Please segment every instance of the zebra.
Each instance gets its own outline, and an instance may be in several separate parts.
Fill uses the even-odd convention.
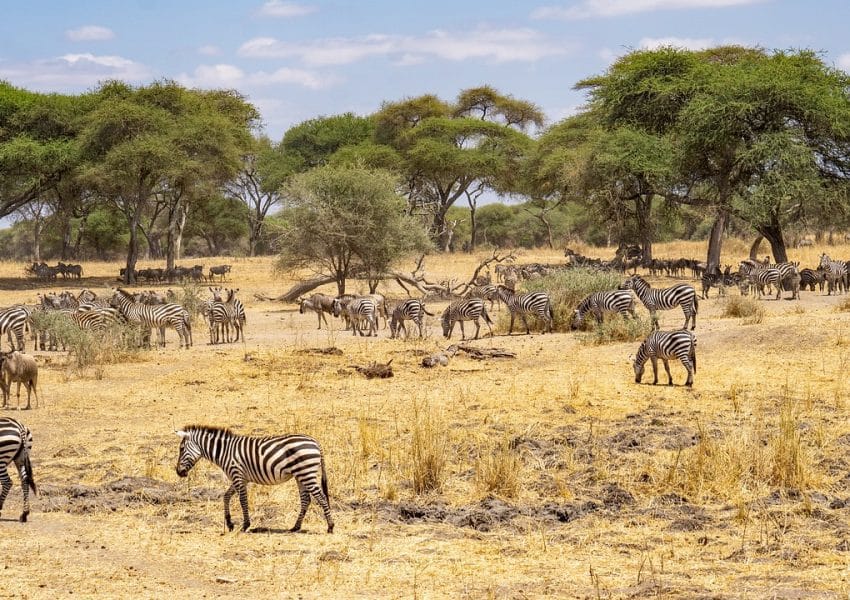
[[[23,495],[23,511],[19,518],[20,522],[26,522],[30,512],[29,495],[29,490],[37,494],[37,489],[34,479],[30,456],[33,440],[32,433],[26,426],[11,418],[5,417],[0,417],[0,483],[3,487],[0,491],[0,512],[12,486],[12,481],[7,470],[9,463],[14,462],[20,477]]]
[[[550,298],[546,292],[533,292],[522,294],[516,294],[512,289],[500,284],[497,288],[500,300],[505,304],[510,312],[511,320],[508,335],[512,334],[515,317],[518,313],[529,335],[530,329],[525,314],[533,314],[544,323],[542,333],[552,332],[554,328],[554,315]]]
[[[779,280],[781,281],[796,272],[799,266],[799,262],[790,262],[770,263],[769,257],[765,257],[764,261],[759,261],[751,259],[746,259],[739,264],[739,274],[746,277],[753,271],[774,269],[779,271]],[[770,291],[770,287],[774,283],[771,281],[768,285],[768,291]]]
[[[634,306],[634,295],[631,290],[598,291],[589,295],[580,302],[575,311],[573,320],[571,324],[571,329],[578,329],[583,324],[586,314],[592,314],[598,323],[602,324],[604,312],[616,312],[625,317],[637,318]]]
[[[815,289],[816,284],[821,292],[822,290],[823,292],[825,280],[825,270],[819,268],[816,270],[805,268],[800,271],[801,283],[801,289],[805,290],[808,287],[813,293]]]
[[[364,335],[362,328],[364,321],[368,327],[368,336],[377,335],[377,320],[378,308],[375,299],[371,297],[354,297],[343,309],[343,303],[339,298],[335,299],[333,303],[334,316],[337,317],[344,312],[350,322],[352,330],[352,335]]]
[[[487,284],[486,285],[482,285],[471,288],[466,297],[471,298],[481,298],[490,302],[490,310],[492,311],[494,306],[494,302],[500,302],[500,300],[497,285]]]
[[[478,339],[480,330],[479,318],[483,318],[492,338],[493,334],[491,326],[492,322],[486,310],[483,300],[476,298],[468,298],[455,301],[448,306],[444,311],[441,318],[444,337],[450,339],[454,328],[455,322],[460,322],[460,326],[462,335],[462,340],[465,340],[464,321],[474,321],[476,328],[474,339]]]
[[[329,329],[329,325],[325,313],[333,314],[333,305],[334,297],[326,294],[317,293],[312,295],[308,298],[304,298],[299,301],[299,313],[303,314],[309,310],[316,311],[318,320],[318,329],[321,329],[322,320]]]
[[[765,292],[765,288],[769,289],[772,286],[776,286],[776,300],[779,300],[781,296],[783,276],[781,270],[774,268],[754,268],[747,273],[746,277],[752,287],[754,287],[760,298]]]
[[[668,385],[673,385],[668,359],[675,358],[680,360],[688,373],[685,386],[691,387],[693,383],[693,377],[696,372],[696,356],[695,351],[696,339],[693,333],[685,330],[678,330],[669,332],[654,331],[650,333],[640,346],[634,360],[635,383],[640,383],[644,372],[646,360],[650,360],[652,365],[654,378],[653,385],[658,384],[658,376],[657,361],[659,357],[663,362],[668,378]]]
[[[32,309],[21,305],[17,305],[4,309],[0,310],[0,337],[4,332],[8,336],[11,348],[13,350],[25,351],[25,347],[24,334],[26,329],[31,323],[31,315]],[[15,339],[15,344],[11,343],[13,334]]]
[[[242,328],[244,321],[244,308],[235,296],[239,290],[227,289],[227,299],[221,300],[221,288],[211,289],[214,295],[213,300],[209,307],[208,316],[210,324],[211,344],[223,342],[225,336],[228,343],[239,341],[242,336]],[[231,327],[234,333],[233,337],[231,333]]]
[[[842,261],[833,261],[827,254],[822,254],[820,258],[819,266],[825,269],[827,285],[828,295],[832,294],[833,288],[839,290],[843,293],[847,291],[847,281],[848,271],[847,264]]]
[[[698,301],[695,290],[690,284],[677,284],[668,288],[652,289],[644,279],[638,275],[632,275],[619,288],[624,289],[633,289],[644,305],[649,311],[654,330],[659,330],[657,311],[671,309],[678,305],[682,308],[685,317],[685,321],[682,329],[687,329],[688,322],[691,321],[691,330],[695,330],[696,317],[698,310]]]
[[[147,331],[147,339],[150,338],[151,328],[158,327],[158,342],[160,347],[165,347],[165,327],[173,327],[179,336],[179,346],[189,348],[192,344],[191,324],[188,313],[180,304],[173,304],[150,305],[133,302],[131,295],[122,289],[117,288],[111,300],[112,306],[117,309],[127,321],[140,323],[143,329]]]
[[[411,320],[418,326],[419,332],[419,338],[423,337],[423,323],[424,315],[435,316],[433,313],[428,312],[422,300],[416,299],[408,299],[399,303],[393,310],[390,325],[391,338],[394,339],[399,335],[400,330],[404,330],[405,337],[408,337],[408,333],[404,324],[404,320]]]
[[[242,531],[247,531],[250,526],[247,487],[248,482],[269,485],[283,483],[294,477],[298,487],[301,504],[299,515],[291,531],[299,531],[312,497],[323,510],[328,533],[333,533],[334,523],[330,510],[325,461],[319,443],[312,437],[301,434],[260,437],[239,435],[226,428],[197,425],[191,425],[175,432],[181,438],[176,470],[178,476],[185,477],[201,457],[221,467],[232,483],[224,495],[224,507],[225,525],[231,532],[234,526],[230,515],[230,502],[234,493],[238,493],[243,515]]]
[[[70,316],[72,320],[80,329],[96,331],[102,331],[114,324],[121,322],[121,315],[119,311],[113,308],[104,308],[97,306],[85,309],[81,308],[86,305],[81,305],[81,307],[71,312]]]

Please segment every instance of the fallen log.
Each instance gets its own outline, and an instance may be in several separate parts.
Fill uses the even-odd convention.
[[[385,364],[374,362],[366,366],[351,365],[357,372],[362,374],[369,379],[374,378],[389,378],[394,376],[393,370],[391,366],[392,359]]]
[[[480,360],[506,358],[516,358],[516,354],[508,350],[499,348],[481,348],[459,344],[453,344],[444,350],[426,357],[421,361],[421,365],[426,368],[432,368],[438,365],[443,366],[447,366],[449,360],[455,356],[458,352],[462,352],[466,354],[471,358],[475,360]]]

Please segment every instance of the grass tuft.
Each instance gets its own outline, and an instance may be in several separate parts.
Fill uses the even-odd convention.
[[[493,443],[486,443],[479,444],[478,455],[475,468],[477,485],[483,493],[493,493],[510,498],[515,498],[519,490],[519,479],[522,463],[515,449],[511,447],[510,439],[504,438]]]
[[[765,314],[764,307],[758,302],[750,298],[739,296],[729,296],[723,304],[723,309],[720,316],[726,318],[742,318],[744,324],[758,324],[763,321]]]
[[[415,404],[413,413],[411,448],[410,454],[412,465],[412,474],[413,486],[415,493],[419,494],[440,490],[443,486],[447,461],[448,431],[442,416],[434,413],[429,406],[423,406]]]
[[[599,324],[594,323],[592,329],[581,337],[582,342],[587,345],[601,345],[622,342],[631,342],[644,339],[653,330],[650,320],[639,317],[635,319],[627,319],[617,316]]]

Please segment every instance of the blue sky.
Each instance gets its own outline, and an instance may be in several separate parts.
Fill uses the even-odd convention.
[[[282,1],[151,0],[3,1],[0,28],[0,78],[27,89],[72,93],[94,88],[101,79],[117,78],[140,84],[166,77],[193,87],[238,89],[260,108],[268,135],[278,140],[289,126],[314,117],[351,111],[362,115],[376,111],[382,103],[431,92],[452,100],[461,89],[484,84],[541,106],[551,123],[571,114],[583,101],[583,95],[571,89],[578,79],[603,71],[618,56],[634,48],[668,45],[697,48],[732,42],[771,49],[808,48],[824,52],[825,61],[850,71],[849,3],[845,0],[560,0],[533,2],[498,0],[433,0],[429,2],[316,0]]]

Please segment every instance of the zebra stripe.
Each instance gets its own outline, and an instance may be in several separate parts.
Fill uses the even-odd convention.
[[[488,285],[475,286],[468,292],[467,297],[470,298],[481,298],[490,302],[490,310],[492,311],[494,306],[494,302],[500,302],[500,298],[497,286],[496,285],[486,284]]]
[[[192,344],[191,325],[188,313],[180,304],[149,305],[134,302],[130,294],[119,288],[113,296],[111,302],[129,322],[140,323],[147,333],[149,339],[151,328],[158,327],[159,341],[159,347],[165,347],[165,327],[174,328],[179,337],[179,347],[189,348]]]
[[[193,425],[176,432],[181,438],[176,469],[178,476],[185,477],[200,458],[204,458],[221,467],[232,483],[224,495],[225,524],[229,530],[233,529],[230,511],[230,502],[234,493],[238,493],[243,515],[242,531],[247,531],[250,526],[247,490],[247,483],[270,485],[282,483],[294,477],[298,487],[301,504],[299,515],[291,531],[299,531],[311,499],[315,500],[322,508],[329,533],[333,533],[334,525],[330,510],[324,457],[317,441],[310,436],[298,434],[282,436],[254,437],[235,434],[228,429]]]
[[[464,321],[474,321],[476,328],[474,339],[478,339],[480,330],[479,318],[483,318],[492,338],[493,334],[491,326],[492,322],[485,308],[484,301],[477,298],[469,298],[455,301],[448,306],[444,311],[441,318],[442,323],[443,335],[450,340],[456,322],[459,322],[462,334],[462,340],[465,340]]]
[[[400,330],[404,330],[405,338],[409,337],[404,322],[406,320],[411,320],[418,326],[419,332],[419,338],[423,337],[423,321],[425,315],[434,316],[434,314],[427,311],[423,302],[418,299],[407,299],[397,305],[393,310],[390,325],[391,338],[394,339],[398,336]]]
[[[23,511],[19,518],[21,522],[26,522],[30,512],[29,489],[37,494],[30,457],[33,440],[32,434],[26,426],[11,418],[0,417],[0,486],[0,512],[12,486],[12,482],[7,469],[8,465],[13,462],[17,468],[23,492]]]
[[[345,310],[351,325],[353,335],[364,335],[363,331],[364,325],[368,326],[368,336],[377,335],[378,309],[377,301],[370,297],[358,297],[349,302]]]
[[[31,320],[31,308],[19,305],[0,310],[0,337],[5,332],[10,342],[11,350],[16,350],[25,351],[24,332]],[[11,343],[13,334],[16,340],[16,344]]]
[[[658,383],[657,359],[662,359],[668,378],[668,385],[673,385],[672,377],[669,365],[669,359],[675,358],[680,360],[688,373],[685,385],[689,387],[693,385],[693,377],[696,371],[696,356],[695,352],[696,340],[694,334],[685,330],[666,332],[657,331],[650,333],[640,346],[634,361],[635,383],[641,383],[646,361],[651,360],[654,375],[653,386]]]
[[[847,291],[848,287],[847,283],[848,273],[847,264],[842,261],[833,261],[827,254],[822,254],[820,258],[819,266],[825,269],[828,293],[828,296],[832,294],[833,288],[839,290],[843,293]]]
[[[805,290],[808,287],[813,293],[815,289],[816,284],[821,292],[822,290],[823,292],[825,280],[825,271],[821,269],[816,270],[805,268],[800,271],[801,283],[801,289]]]
[[[668,310],[680,305],[686,318],[682,329],[687,329],[688,324],[691,320],[691,330],[695,329],[698,301],[695,290],[690,284],[678,284],[668,288],[653,289],[643,278],[637,275],[632,275],[620,287],[624,289],[633,289],[644,305],[649,310],[652,323],[655,330],[659,329],[657,310]]]
[[[603,323],[603,313],[607,312],[618,313],[627,318],[630,314],[635,319],[636,313],[634,307],[634,294],[629,290],[598,291],[589,295],[582,300],[576,308],[571,329],[580,328],[587,314],[592,314],[598,323]]]
[[[516,315],[519,315],[529,335],[530,329],[526,318],[527,314],[534,315],[545,324],[541,333],[552,332],[554,327],[554,315],[549,295],[544,292],[532,292],[524,294],[517,294],[511,289],[500,284],[497,288],[500,300],[507,306],[510,312],[511,320],[509,330],[509,336],[512,332]]]
[[[757,268],[749,271],[746,277],[752,287],[754,287],[759,298],[764,295],[767,288],[769,290],[770,286],[776,286],[776,299],[779,300],[781,296],[782,286],[782,274],[780,270],[775,268]]]

